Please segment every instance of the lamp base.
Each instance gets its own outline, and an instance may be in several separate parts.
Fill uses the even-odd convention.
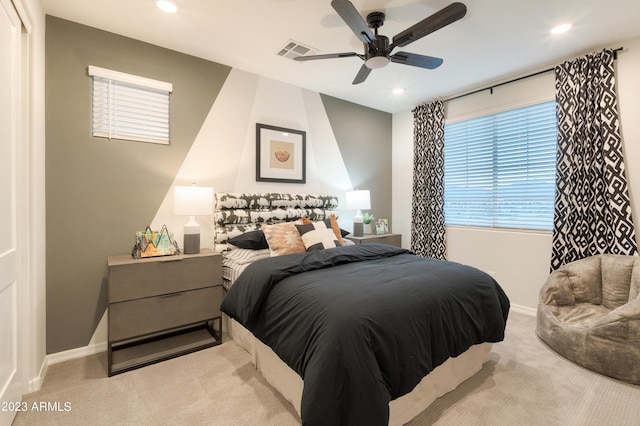
[[[362,237],[363,235],[363,223],[354,223],[353,226],[353,235],[356,237]]]
[[[183,254],[196,254],[200,253],[200,233],[196,234],[185,234],[184,237]]]

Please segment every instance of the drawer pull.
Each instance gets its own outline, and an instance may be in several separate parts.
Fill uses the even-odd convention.
[[[175,256],[166,256],[159,259],[160,262],[171,262],[182,261],[183,259],[183,258]]]
[[[160,295],[160,298],[167,298],[179,296],[183,294],[183,293],[179,292],[181,293],[173,293]]]

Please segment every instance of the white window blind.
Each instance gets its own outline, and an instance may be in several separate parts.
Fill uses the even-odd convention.
[[[170,136],[169,117],[169,96],[172,91],[172,85],[168,83],[105,69],[89,65],[88,71],[92,79],[92,136],[167,144]]]
[[[555,184],[556,130],[555,100],[534,105],[445,125],[445,224],[457,225],[542,230],[552,230]]]

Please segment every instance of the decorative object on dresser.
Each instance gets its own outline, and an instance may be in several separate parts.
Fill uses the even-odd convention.
[[[256,181],[306,183],[306,132],[302,131],[256,123]]]
[[[164,224],[159,232],[152,231],[149,225],[145,230],[136,232],[136,242],[132,250],[131,256],[136,259],[150,257],[181,254],[177,243],[173,238],[173,233],[169,232],[166,226]]]
[[[353,236],[363,236],[363,220],[362,209],[371,209],[370,196],[370,190],[357,190],[355,191],[346,192],[346,208],[349,210],[356,210],[356,213],[353,219]]]
[[[366,234],[372,234],[373,232],[373,222],[376,218],[370,213],[364,213],[363,216],[363,233]]]
[[[220,305],[223,297],[221,255],[210,249],[203,249],[200,254],[157,257],[136,260],[127,255],[108,257],[108,372],[109,376],[215,345],[221,344],[221,318]]]
[[[350,240],[356,244],[361,244],[378,243],[390,245],[398,247],[402,247],[401,234],[387,233],[383,235],[374,235],[355,236],[349,235],[343,238]]]
[[[184,231],[183,252],[186,254],[196,254],[200,252],[200,226],[195,219],[195,215],[209,215],[213,213],[213,197],[214,189],[210,187],[198,187],[194,184],[191,186],[174,186],[174,214],[179,215],[185,215],[189,216],[189,220],[184,226]]]
[[[375,223],[375,234],[379,235],[383,235],[389,233],[389,230],[388,219],[384,218],[380,219],[377,219]]]

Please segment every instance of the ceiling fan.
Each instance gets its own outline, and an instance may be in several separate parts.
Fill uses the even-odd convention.
[[[331,4],[338,14],[364,44],[364,54],[350,52],[304,56],[295,57],[294,60],[301,61],[350,57],[356,56],[365,61],[351,84],[359,84],[365,81],[372,69],[381,68],[392,62],[429,69],[434,69],[441,65],[443,60],[439,58],[400,51],[391,55],[392,50],[396,47],[403,47],[464,17],[468,8],[462,3],[458,2],[453,3],[394,36],[390,45],[388,37],[378,34],[378,28],[384,24],[385,16],[384,12],[373,12],[368,14],[365,21],[349,0],[332,0]]]

